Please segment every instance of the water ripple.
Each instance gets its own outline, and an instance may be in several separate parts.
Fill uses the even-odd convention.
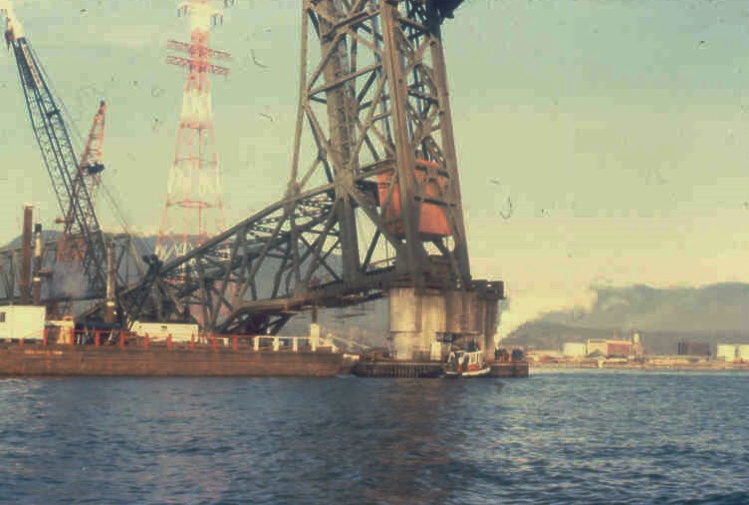
[[[462,382],[358,379],[309,380],[289,379],[130,379],[0,380],[0,502],[16,504],[410,504],[692,504],[749,504],[746,440],[749,433],[749,376],[726,374],[588,373],[539,374],[527,380]]]

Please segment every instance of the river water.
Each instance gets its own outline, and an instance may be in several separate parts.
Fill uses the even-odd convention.
[[[345,376],[333,379],[132,379],[0,380],[0,504],[478,504],[749,504],[749,374],[595,372],[534,374],[528,379],[468,381],[360,379]]]

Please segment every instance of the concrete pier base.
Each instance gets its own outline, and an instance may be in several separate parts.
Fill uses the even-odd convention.
[[[413,288],[397,288],[391,290],[389,294],[390,335],[394,357],[400,361],[428,361],[432,354],[433,343],[437,334],[445,332],[446,323],[445,312],[445,305],[446,301],[443,293],[436,290],[417,290]]]
[[[442,361],[449,353],[451,344],[470,339],[480,343],[485,351],[487,361],[493,360],[494,339],[498,322],[498,301],[503,298],[503,286],[502,282],[474,281],[471,290],[445,290],[409,287],[392,288],[389,292],[389,313],[390,325],[389,336],[394,359],[398,361],[409,361],[424,362],[432,360]]]

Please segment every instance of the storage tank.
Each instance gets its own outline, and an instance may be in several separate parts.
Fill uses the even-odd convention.
[[[578,358],[585,357],[586,353],[586,343],[568,342],[563,345],[563,357]]]
[[[736,351],[737,346],[734,344],[718,344],[717,347],[716,357],[719,359],[724,359],[727,361],[733,361],[736,357]]]
[[[414,171],[414,179],[417,185],[423,189],[424,200],[420,206],[418,231],[425,236],[435,237],[444,237],[452,235],[446,212],[447,205],[443,202],[447,197],[446,193],[449,181],[448,174],[438,163],[422,159],[417,159]],[[393,171],[380,173],[377,177],[377,181],[379,204],[384,207],[383,213],[388,231],[401,238],[405,232],[401,214],[400,186],[396,183],[391,192],[390,187],[393,177]]]

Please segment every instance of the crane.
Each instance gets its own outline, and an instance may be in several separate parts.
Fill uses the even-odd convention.
[[[83,260],[86,246],[81,247],[80,238],[73,235],[73,231],[75,207],[72,203],[80,198],[85,189],[93,203],[97,189],[101,183],[100,173],[105,169],[101,160],[106,108],[106,102],[102,100],[94,117],[93,121],[85,147],[81,156],[81,160],[73,181],[72,197],[65,215],[61,220],[64,225],[64,230],[59,243],[57,254],[57,261],[69,263]]]
[[[43,68],[24,32],[22,25],[15,14],[10,0],[0,0],[0,9],[6,18],[5,40],[7,47],[13,51],[32,129],[41,152],[44,164],[50,178],[65,227],[65,233],[80,240],[81,265],[87,297],[99,296],[104,292],[106,284],[106,246],[94,208],[91,190],[84,174],[88,169],[88,160],[84,159],[84,165],[79,164],[72,145],[65,118],[52,92]],[[55,283],[59,287],[69,283]]]

